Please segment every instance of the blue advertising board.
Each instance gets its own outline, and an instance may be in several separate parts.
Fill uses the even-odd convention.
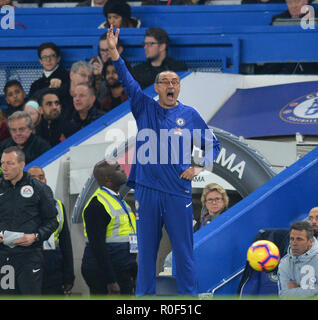
[[[238,136],[242,136],[248,138],[275,136],[294,135],[298,132],[305,135],[318,135],[318,81],[310,81],[308,82],[293,83],[247,89],[237,89],[233,95],[229,98],[218,112],[209,120],[208,124],[230,132]]]

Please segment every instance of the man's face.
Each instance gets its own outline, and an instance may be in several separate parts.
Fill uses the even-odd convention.
[[[115,67],[112,65],[108,65],[106,69],[105,79],[108,86],[112,88],[120,86],[121,84],[118,77]]]
[[[313,241],[312,239],[307,240],[307,234],[306,230],[296,230],[292,229],[290,233],[290,247],[293,255],[295,256],[299,256],[303,254],[309,250],[311,248]]]
[[[60,61],[61,58],[57,56],[56,52],[50,48],[45,48],[47,49],[42,50],[40,56],[40,62],[42,65],[45,71],[50,71],[54,69]]]
[[[84,111],[88,111],[93,105],[95,101],[95,96],[90,94],[89,89],[85,86],[80,85],[76,86],[74,91],[73,100],[74,108],[79,112]]]
[[[127,182],[127,176],[125,172],[120,166],[117,162],[113,163],[108,162],[107,174],[114,188],[114,189],[118,189],[119,187]]]
[[[105,5],[106,1],[107,0],[94,0],[94,6],[99,7],[103,7]]]
[[[110,57],[109,51],[108,47],[107,40],[100,40],[99,45],[99,50],[101,58],[104,64]]]
[[[21,118],[21,119],[12,120],[8,122],[9,128],[10,133],[12,138],[17,145],[24,145],[25,143],[29,138],[33,130],[29,128],[27,124],[27,120],[25,118]]]
[[[90,83],[93,77],[93,75],[91,71],[90,70],[83,67],[80,67],[76,73],[71,72],[70,74],[72,82],[73,80],[76,81],[78,83]]]
[[[286,4],[287,4],[290,15],[294,18],[298,18],[302,13],[301,14],[301,9],[303,6],[308,4],[308,0],[286,0]]]
[[[0,7],[2,7],[6,5],[10,5],[11,1],[12,0],[0,0]]]
[[[58,97],[54,94],[48,94],[43,97],[42,105],[40,107],[41,113],[42,111],[43,117],[47,120],[54,120],[58,118],[60,116],[61,112],[61,105]]]
[[[171,108],[177,106],[177,99],[179,95],[180,91],[180,79],[178,75],[176,73],[172,72],[164,72],[159,75],[158,83],[155,83],[155,91],[158,93],[159,97],[159,103],[162,107],[167,108]]]
[[[144,41],[144,45],[145,55],[148,60],[153,61],[159,58],[163,51],[164,53],[166,48],[165,44],[159,44],[157,40],[153,37],[149,36],[146,36]]]
[[[23,171],[25,164],[25,162],[18,162],[18,158],[16,152],[11,152],[9,153],[3,153],[1,159],[1,166],[3,171],[3,175],[4,179],[10,181],[14,184],[21,179],[23,175]]]
[[[318,207],[316,207],[311,209],[308,216],[308,220],[309,224],[313,227],[315,233],[318,233]]]
[[[31,168],[26,171],[34,178],[46,184],[47,182],[44,171],[40,168],[34,167],[35,168]]]
[[[24,102],[25,96],[26,98],[26,93],[20,87],[16,85],[12,85],[14,86],[11,86],[7,89],[5,97],[8,104],[14,107],[20,107]]]

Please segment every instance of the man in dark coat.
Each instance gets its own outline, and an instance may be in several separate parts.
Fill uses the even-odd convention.
[[[150,28],[146,30],[144,46],[145,53],[147,61],[134,67],[132,72],[134,77],[143,89],[151,85],[155,82],[156,75],[163,71],[167,71],[168,70],[176,72],[180,71],[184,71],[188,69],[185,63],[173,59],[167,56],[167,52],[169,44],[169,37],[165,30],[158,28]]]
[[[4,149],[12,146],[16,146],[20,148],[24,152],[25,156],[25,163],[28,164],[29,163],[51,148],[50,144],[46,141],[33,133],[33,123],[31,118],[26,112],[22,111],[17,111],[11,115],[8,119],[8,125],[11,137],[5,140],[0,143],[0,158]]]

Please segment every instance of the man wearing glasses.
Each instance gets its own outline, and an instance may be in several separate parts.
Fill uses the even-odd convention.
[[[138,255],[137,296],[156,294],[156,263],[157,253],[164,223],[170,239],[176,262],[176,274],[178,293],[182,295],[196,295],[197,291],[193,254],[193,217],[191,180],[202,171],[202,166],[208,167],[212,166],[213,160],[219,152],[219,143],[197,111],[193,108],[185,105],[177,100],[180,90],[180,77],[173,71],[165,71],[158,74],[155,79],[155,89],[159,96],[158,102],[145,94],[129,72],[123,60],[116,49],[116,45],[119,34],[119,28],[114,35],[112,26],[108,31],[108,39],[109,51],[118,75],[130,100],[131,110],[137,124],[138,132],[136,139],[136,163],[132,164],[129,179],[127,185],[135,190],[136,211],[138,216],[137,223]],[[200,164],[191,165],[191,157],[193,144],[206,152]]]
[[[39,90],[46,88],[57,88],[63,96],[65,94],[69,91],[69,75],[68,71],[63,68],[60,64],[61,59],[60,52],[60,48],[55,44],[51,42],[41,44],[38,48],[38,55],[40,63],[43,67],[43,72],[42,77],[33,82],[30,88],[29,97],[36,97]]]
[[[167,55],[168,48],[169,44],[169,37],[165,30],[158,28],[150,28],[146,30],[144,44],[143,44],[147,61],[134,67],[133,72],[134,77],[143,89],[151,85],[155,82],[155,78],[157,74],[163,71],[167,70],[171,70],[176,72],[181,71],[185,71],[188,69],[184,62],[174,60]]]

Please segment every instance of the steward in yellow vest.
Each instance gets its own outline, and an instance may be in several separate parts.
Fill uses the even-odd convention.
[[[120,199],[118,192],[120,186],[126,183],[127,177],[125,173],[120,167],[118,163],[109,163],[104,160],[95,165],[93,173],[95,178],[100,186],[90,198],[84,208],[82,213],[84,230],[84,235],[88,240],[84,252],[81,271],[84,278],[92,294],[133,294],[134,292],[137,271],[136,252],[136,244],[132,240],[136,232],[136,218],[130,207],[125,201]]]
[[[74,274],[74,266],[72,246],[69,228],[68,227],[67,217],[63,203],[59,200],[56,200],[57,218],[59,225],[49,239],[43,242],[43,247],[44,267],[42,287],[42,294],[49,295],[59,295],[70,294],[73,286],[75,277]],[[47,182],[44,170],[36,165],[28,169],[28,173],[34,178],[46,184]]]

